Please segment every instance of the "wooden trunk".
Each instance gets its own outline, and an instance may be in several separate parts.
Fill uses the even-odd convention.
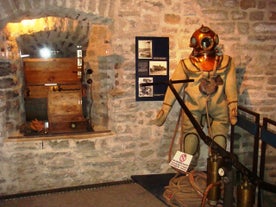
[[[51,122],[60,122],[64,121],[65,116],[69,119],[73,121],[79,121],[83,119],[82,112],[82,95],[80,90],[75,90],[73,91],[50,91],[48,94],[48,120]]]
[[[48,95],[48,114],[49,126],[49,130],[53,132],[64,132],[79,131],[86,130],[87,126],[85,125],[86,121],[83,116],[82,109],[82,95],[80,90],[73,90],[71,91],[50,91]]]

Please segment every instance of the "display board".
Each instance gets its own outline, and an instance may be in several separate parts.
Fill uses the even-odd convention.
[[[136,101],[159,101],[163,100],[167,88],[167,84],[159,84],[157,83],[167,82],[169,78],[169,37],[136,37]],[[142,83],[154,83],[151,85],[143,86]]]

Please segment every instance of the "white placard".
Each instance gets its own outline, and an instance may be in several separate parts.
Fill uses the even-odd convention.
[[[170,162],[169,165],[174,168],[175,168],[184,172],[187,172],[188,169],[190,164],[193,157],[192,155],[179,151],[177,151],[173,158]]]

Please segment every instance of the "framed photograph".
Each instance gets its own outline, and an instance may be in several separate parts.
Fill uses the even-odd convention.
[[[167,61],[149,61],[149,75],[154,76],[166,76],[167,74]]]
[[[144,83],[153,83],[153,78],[151,77],[139,77],[139,97],[153,97],[153,85],[145,86],[141,85]]]
[[[136,101],[163,101],[167,86],[165,83],[169,81],[169,37],[136,37],[136,73]]]
[[[138,40],[138,59],[152,59],[152,40]]]

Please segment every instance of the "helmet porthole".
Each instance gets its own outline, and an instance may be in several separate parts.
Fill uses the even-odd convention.
[[[214,43],[212,39],[213,38],[208,37],[204,37],[201,41],[201,45],[200,43],[202,49],[204,50],[208,50],[212,48]]]

